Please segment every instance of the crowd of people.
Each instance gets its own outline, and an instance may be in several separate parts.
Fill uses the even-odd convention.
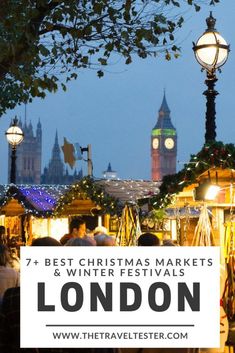
[[[20,286],[19,265],[20,261],[15,252],[9,245],[9,241],[5,233],[5,228],[0,225],[0,353],[17,353],[21,352],[30,353],[37,353],[41,352],[46,353],[74,353],[78,352],[85,353],[158,353],[162,352],[169,353],[189,353],[200,352],[197,350],[191,350],[180,348],[125,348],[119,349],[103,348],[80,348],[74,349],[60,348],[46,348],[42,349],[34,348],[26,349],[20,348]],[[64,235],[59,241],[51,237],[47,237],[37,238],[33,240],[31,246],[115,246],[115,237],[109,235],[107,230],[104,226],[97,227],[92,231],[87,232],[85,220],[79,218],[74,218],[71,222],[69,228],[69,233]],[[138,239],[137,246],[161,246],[160,239],[151,233],[143,233]],[[161,244],[164,246],[177,246],[172,240],[167,239]],[[222,350],[213,350],[211,352],[222,352]]]

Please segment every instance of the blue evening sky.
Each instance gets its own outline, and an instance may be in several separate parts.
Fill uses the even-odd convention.
[[[178,171],[189,160],[190,154],[197,153],[201,148],[204,142],[205,124],[205,97],[201,94],[205,89],[205,73],[200,73],[200,66],[195,60],[192,48],[192,41],[196,41],[204,31],[206,27],[205,18],[209,16],[210,6],[204,6],[198,14],[193,10],[186,13],[187,20],[183,28],[177,34],[178,40],[181,44],[182,49],[181,58],[166,62],[162,56],[143,60],[136,58],[131,65],[126,66],[120,62],[107,68],[104,78],[100,79],[96,77],[96,72],[87,70],[80,72],[78,80],[69,84],[67,92],[60,91],[55,94],[49,94],[45,100],[37,99],[27,107],[27,119],[32,121],[35,130],[39,116],[41,120],[43,131],[43,167],[48,164],[54,142],[56,129],[58,133],[60,145],[62,145],[64,136],[71,142],[79,142],[82,147],[92,144],[92,156],[94,168],[94,176],[101,177],[109,162],[118,173],[118,177],[125,179],[150,179],[151,162],[150,157],[150,142],[151,130],[155,125],[158,115],[158,110],[162,101],[164,88],[166,88],[167,101],[170,108],[172,121],[177,130],[178,136]],[[216,100],[217,120],[217,139],[226,143],[235,143],[235,35],[234,31],[235,9],[235,0],[221,0],[221,4],[212,8],[214,17],[217,19],[216,28],[231,46],[231,50],[228,61],[222,69],[222,74],[218,74],[218,80],[216,88],[220,94]],[[0,138],[1,162],[0,183],[7,183],[7,144],[4,133],[9,125],[11,117],[16,114],[24,119],[24,106],[19,106],[2,117],[0,124]],[[88,171],[85,161],[75,164],[79,170],[82,165],[84,175]]]

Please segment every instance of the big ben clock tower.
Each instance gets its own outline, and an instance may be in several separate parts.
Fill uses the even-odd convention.
[[[176,167],[177,145],[177,135],[176,130],[171,121],[170,114],[170,110],[168,106],[164,92],[163,100],[161,106],[159,110],[159,114],[158,119],[156,124],[152,130],[151,137],[151,160],[152,166],[151,171],[152,181],[158,181],[162,180],[163,176],[176,173]]]

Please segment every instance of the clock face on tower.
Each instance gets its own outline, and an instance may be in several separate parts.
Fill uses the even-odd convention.
[[[174,140],[171,138],[166,138],[164,142],[165,147],[168,149],[173,149],[174,147]]]
[[[158,138],[154,138],[152,141],[152,145],[153,149],[157,149],[159,146],[159,142]]]

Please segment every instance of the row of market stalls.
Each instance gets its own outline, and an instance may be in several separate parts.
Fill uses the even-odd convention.
[[[133,209],[137,204],[139,199],[147,199],[158,192],[159,183],[147,181],[119,180],[96,180],[86,177],[77,183],[72,185],[4,185],[0,186],[0,225],[4,225],[10,238],[15,237],[20,237],[21,241],[26,244],[30,244],[33,238],[44,236],[52,236],[59,240],[64,234],[68,232],[68,225],[72,217],[77,216],[82,216],[86,221],[88,229],[92,230],[98,225],[103,225],[108,228],[109,233],[117,235],[121,221],[121,217],[123,210],[128,203],[128,209]]]
[[[221,247],[221,263],[227,270],[227,276],[224,293],[222,298],[227,315],[230,320],[234,320],[235,316],[235,204],[235,146],[232,144],[224,144],[220,142],[213,143],[204,145],[201,151],[197,155],[192,155],[189,163],[185,164],[183,169],[174,175],[164,177],[159,189],[159,193],[151,198],[150,203],[157,213],[161,210],[166,212],[165,218],[175,223],[175,229],[177,241],[179,245],[205,246],[216,245]]]

